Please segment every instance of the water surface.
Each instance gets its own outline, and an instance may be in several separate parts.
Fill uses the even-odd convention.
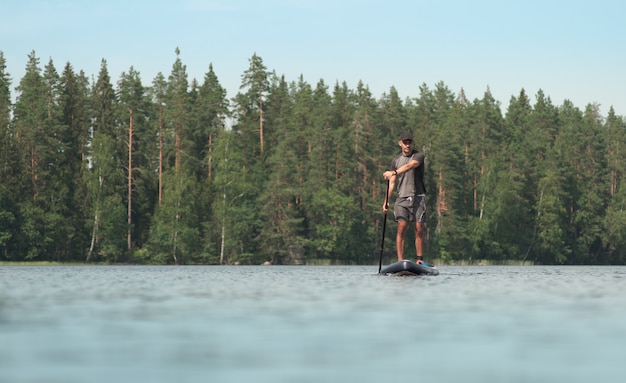
[[[0,382],[14,383],[31,382],[216,382],[391,382],[400,381],[469,382],[622,382],[626,373],[626,267],[520,267],[506,266],[440,267],[440,276],[410,277],[379,277],[375,266],[0,266]]]

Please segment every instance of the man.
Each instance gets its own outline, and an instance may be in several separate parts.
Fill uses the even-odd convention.
[[[405,235],[409,226],[409,222],[415,222],[415,244],[417,259],[417,263],[423,263],[423,231],[426,212],[424,176],[424,155],[413,148],[413,137],[411,133],[406,132],[401,134],[398,143],[402,151],[392,160],[391,169],[383,173],[383,178],[389,181],[389,186],[387,192],[386,201],[389,201],[396,185],[398,194],[394,204],[394,216],[398,226],[396,237],[396,248],[398,261],[404,260]],[[383,213],[388,211],[388,204],[383,203]]]

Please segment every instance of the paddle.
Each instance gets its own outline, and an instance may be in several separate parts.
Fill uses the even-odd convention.
[[[385,200],[385,210],[383,224],[382,236],[380,248],[379,265],[378,273],[380,274],[382,266],[382,259],[384,246],[385,234],[387,218],[388,201],[389,195],[389,180],[387,180],[387,184]]]

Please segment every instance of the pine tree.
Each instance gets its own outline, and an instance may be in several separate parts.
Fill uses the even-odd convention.
[[[166,164],[173,166],[176,173],[180,170],[183,153],[189,155],[188,141],[190,112],[189,85],[186,67],[182,62],[179,49],[177,47],[176,52],[176,59],[173,65],[171,73],[168,78],[167,86],[165,95],[166,105],[164,111],[165,126],[167,127],[166,134],[169,150],[165,149],[173,158],[169,158]]]
[[[155,147],[154,134],[150,122],[153,115],[146,90],[142,84],[139,72],[132,67],[127,72],[122,73],[118,85],[118,95],[119,101],[118,108],[120,127],[126,131],[127,161],[124,167],[126,171],[126,196],[125,200],[127,208],[127,248],[129,252],[133,250],[135,243],[141,244],[146,238],[150,220],[154,207],[154,203],[149,197],[154,197],[154,174],[151,170],[155,164],[151,161],[153,157],[151,148]]]
[[[209,71],[205,73],[203,83],[199,86],[193,105],[194,128],[192,132],[193,136],[193,156],[196,160],[197,164],[195,171],[195,175],[198,180],[200,189],[198,214],[201,225],[201,234],[204,242],[203,261],[217,263],[217,255],[219,251],[216,244],[221,232],[211,224],[211,216],[217,213],[212,210],[212,201],[219,199],[219,193],[214,184],[216,168],[216,148],[219,140],[223,135],[229,115],[228,102],[225,89],[220,84],[212,65],[209,65]]]
[[[254,147],[258,147],[261,156],[265,150],[264,139],[264,103],[269,87],[269,73],[263,62],[262,58],[255,53],[249,60],[250,67],[243,74],[240,89],[245,90],[245,93],[238,93],[235,99],[240,118],[235,126],[242,134],[243,143],[249,145],[250,148]],[[259,146],[252,146],[252,136],[256,135],[258,131],[259,141]]]
[[[19,197],[21,221],[20,250],[28,260],[44,259],[51,253],[49,248],[54,240],[47,234],[46,227],[51,223],[46,214],[43,204],[46,200],[41,198],[41,191],[45,186],[50,168],[46,165],[47,153],[55,145],[47,145],[50,138],[45,129],[48,115],[47,90],[36,53],[32,51],[29,55],[25,74],[16,89],[18,93],[14,109],[13,122],[17,146],[21,148],[17,174],[19,178],[15,185],[15,195]]]
[[[202,212],[198,204],[201,185],[195,175],[197,166],[201,163],[193,155],[193,109],[193,97],[189,90],[189,83],[185,66],[179,56],[181,51],[177,48],[175,62],[168,80],[164,97],[166,101],[164,108],[164,154],[172,154],[166,158],[163,176],[163,198],[157,210],[148,246],[157,261],[184,264],[197,260],[197,255],[202,253],[201,218]]]
[[[158,205],[161,204],[163,197],[163,183],[165,134],[164,109],[166,101],[166,93],[167,83],[163,74],[159,72],[153,81],[150,91],[153,105],[155,105],[157,112],[156,122],[158,134]]]
[[[605,124],[607,169],[610,200],[603,221],[602,240],[606,255],[600,258],[599,262],[610,264],[623,264],[626,260],[625,246],[626,242],[626,173],[626,122],[616,114],[611,106]]]
[[[18,145],[23,148],[19,174],[23,177],[17,194],[24,197],[28,196],[33,202],[37,199],[40,187],[40,181],[42,170],[40,165],[46,145],[44,140],[47,138],[43,130],[47,115],[46,92],[39,61],[33,50],[29,55],[25,74],[17,88],[18,94],[14,110],[14,122],[15,136],[18,141]]]

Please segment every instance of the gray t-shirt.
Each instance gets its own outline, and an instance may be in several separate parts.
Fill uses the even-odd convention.
[[[396,176],[396,182],[398,194],[398,198],[412,197],[426,193],[424,182],[424,155],[414,149],[410,156],[405,156],[401,153],[392,160],[391,169],[395,170],[406,164],[411,160],[415,160],[419,162],[419,166],[409,171]]]

